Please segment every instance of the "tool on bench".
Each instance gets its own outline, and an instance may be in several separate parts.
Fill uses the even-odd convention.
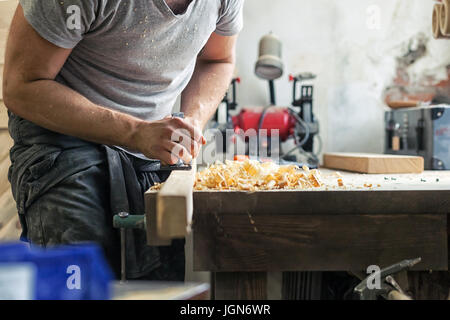
[[[179,171],[184,170],[188,171],[192,169],[192,165],[184,163],[180,158],[177,163],[173,165],[162,165],[160,161],[159,164],[159,168],[155,171]],[[184,114],[183,112],[180,112],[172,114],[172,118],[179,118],[184,119]]]
[[[406,295],[394,279],[393,276],[398,273],[409,269],[420,262],[421,258],[420,257],[415,259],[405,260],[381,270],[375,276],[380,276],[380,286],[377,288],[371,288],[369,283],[374,277],[374,273],[365,279],[358,285],[355,287],[354,291],[361,300],[376,300],[380,296],[386,299],[393,300],[411,300],[411,298]]]
[[[146,215],[134,215],[127,212],[121,212],[113,217],[113,228],[120,229],[121,247],[121,281],[126,281],[126,229],[137,229],[146,230],[147,226]],[[192,165],[184,163],[180,158],[178,163],[174,165],[162,165],[160,161],[157,164],[154,171],[188,171],[192,169]],[[174,113],[171,117],[184,118],[184,113],[180,112],[181,113]]]
[[[450,155],[448,151],[448,140],[450,129],[450,104],[433,105],[402,109],[390,110],[385,113],[385,153],[395,155],[403,155],[422,156],[425,161],[425,170],[448,170],[450,167]]]

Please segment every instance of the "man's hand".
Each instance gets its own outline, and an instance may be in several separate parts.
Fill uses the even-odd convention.
[[[162,120],[149,122],[143,121],[138,127],[136,133],[136,146],[139,151],[149,158],[161,160],[165,164],[173,165],[177,163],[180,158],[186,163],[190,163],[192,159],[197,157],[201,146],[206,142],[198,127],[190,123],[190,119],[185,119],[168,117]]]

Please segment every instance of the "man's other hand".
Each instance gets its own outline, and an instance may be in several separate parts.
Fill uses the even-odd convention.
[[[195,121],[188,119],[169,117],[162,120],[156,121],[142,121],[139,125],[136,132],[135,142],[138,151],[142,152],[147,158],[161,160],[164,164],[175,165],[180,159],[185,163],[189,163],[198,156],[201,145],[205,144],[205,140],[200,129],[195,125]]]

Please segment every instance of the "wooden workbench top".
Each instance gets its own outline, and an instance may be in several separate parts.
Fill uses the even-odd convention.
[[[389,175],[361,174],[343,172],[339,173],[344,183],[344,187],[339,187],[337,181],[339,177],[334,170],[321,169],[323,179],[328,186],[305,190],[283,190],[250,192],[234,191],[194,191],[194,210],[195,214],[218,212],[230,214],[239,214],[243,212],[250,212],[254,214],[325,214],[329,215],[346,214],[441,214],[450,212],[450,171],[427,171],[421,174],[393,174]]]
[[[259,191],[256,192],[269,193],[291,192],[295,193],[317,191],[393,191],[398,190],[409,191],[420,190],[424,191],[433,190],[445,190],[450,192],[450,171],[425,171],[420,174],[367,174],[355,173],[343,171],[339,171],[322,168],[320,170],[323,179],[326,185],[322,187],[302,190],[281,190]],[[197,193],[237,192],[246,193],[254,193],[246,191],[226,191],[207,190],[205,191],[194,191]],[[339,187],[337,181],[340,177],[344,183],[344,187]]]
[[[361,270],[372,264],[386,266],[408,258],[422,257],[422,262],[414,270],[448,270],[447,241],[447,215],[450,211],[450,172],[442,171],[424,172],[420,174],[360,174],[321,169],[322,177],[327,186],[308,190],[283,190],[250,192],[234,191],[193,191],[194,268],[197,271],[232,272]],[[148,204],[153,204],[157,193],[153,192],[146,194]],[[338,179],[343,179],[344,187],[338,187]],[[150,211],[155,207],[148,205]]]

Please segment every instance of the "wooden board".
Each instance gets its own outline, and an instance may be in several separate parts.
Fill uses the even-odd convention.
[[[426,171],[421,174],[372,175],[343,172],[342,178],[347,186],[345,190],[326,187],[312,190],[286,191],[233,192],[215,191],[197,191],[193,193],[194,207],[194,267],[196,271],[232,272],[291,271],[361,270],[372,264],[388,265],[407,258],[421,256],[424,260],[416,269],[446,270],[448,266],[447,247],[447,216],[450,206],[450,171]],[[332,170],[321,170],[324,177],[332,182],[338,179]],[[367,188],[361,186],[369,182],[377,187]],[[156,195],[148,194],[154,200]]]
[[[147,244],[150,246],[167,246],[171,245],[171,239],[164,239],[158,236],[157,227],[157,213],[156,208],[157,208],[156,204],[157,192],[155,191],[148,191],[145,195],[145,208],[146,212],[147,232]]]
[[[386,214],[374,215],[308,215],[284,214],[281,210],[270,214],[259,214],[242,211],[241,215],[216,212],[196,214],[194,226],[194,271],[228,272],[287,271],[331,271],[364,270],[370,265],[387,266],[406,259],[421,257],[422,261],[414,270],[448,270],[447,243],[447,216],[427,214],[417,215],[390,215]]]
[[[405,101],[397,100],[389,100],[387,103],[390,108],[395,109],[409,108],[418,106],[420,103],[420,101],[416,100],[409,100]]]
[[[114,294],[113,299],[116,300],[208,300],[210,287],[208,284],[165,282],[133,281],[130,281],[125,283],[115,282],[113,285]]]
[[[239,214],[243,212],[251,212],[257,215],[282,211],[289,214],[320,214],[335,215],[364,213],[365,214],[421,214],[425,213],[434,214],[446,214],[450,212],[450,171],[425,171],[420,174],[390,174],[382,175],[341,172],[341,176],[346,186],[345,189],[338,189],[337,184],[337,177],[333,170],[321,169],[323,179],[330,183],[334,183],[336,188],[326,187],[308,190],[243,192],[235,191],[195,191],[193,195],[195,214],[219,212],[230,214]],[[146,199],[156,201],[157,192],[146,192]],[[364,187],[364,184],[371,184],[371,188]]]
[[[190,231],[192,221],[193,209],[193,187],[195,179],[196,167],[196,163],[194,162],[190,171],[173,171],[159,192],[149,191],[145,194],[148,233],[149,244],[158,245],[163,245],[168,243],[171,239],[184,238]]]
[[[195,179],[196,166],[194,163],[192,171],[176,171],[172,172],[169,178],[164,184],[157,196],[157,231],[159,237],[168,239],[183,238],[189,233],[192,221],[193,209],[193,187]]]
[[[342,179],[349,184],[347,189],[322,188],[318,190],[292,191],[229,192],[207,191],[194,192],[194,267],[196,271],[232,272],[283,271],[313,271],[362,270],[373,264],[384,266],[409,258],[420,256],[424,259],[417,269],[447,270],[448,266],[447,245],[447,216],[450,206],[450,172],[425,171],[421,174],[373,175],[342,172]],[[324,176],[334,176],[334,171],[322,170]],[[360,187],[369,182],[378,187],[372,188]]]
[[[424,159],[421,157],[374,154],[356,153],[328,153],[324,155],[324,167],[329,168],[362,173],[377,174],[402,173],[420,173],[424,171]]]
[[[426,171],[421,174],[401,174],[381,175],[361,174],[345,172],[340,173],[347,189],[335,189],[328,187],[303,191],[261,191],[257,192],[217,191],[200,191],[194,192],[194,202],[195,214],[221,212],[229,215],[249,212],[255,215],[263,215],[281,212],[285,214],[306,215],[320,214],[329,215],[376,214],[447,214],[450,210],[450,171]],[[337,185],[337,178],[332,170],[321,170],[324,180]],[[370,188],[362,187],[368,182],[375,187]]]

